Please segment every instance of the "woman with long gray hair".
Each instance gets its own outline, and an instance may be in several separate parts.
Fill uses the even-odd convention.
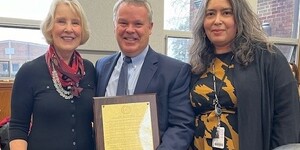
[[[257,16],[251,9],[246,0],[203,0],[195,19],[193,30],[193,43],[190,50],[190,60],[193,75],[191,83],[191,102],[194,108],[195,116],[195,132],[193,145],[193,149],[215,149],[268,150],[286,144],[299,142],[299,135],[300,127],[299,118],[300,114],[297,88],[297,84],[290,70],[288,62],[282,53],[272,43],[268,42],[267,37],[262,29],[261,24]]]

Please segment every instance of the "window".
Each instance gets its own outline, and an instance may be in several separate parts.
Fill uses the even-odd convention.
[[[39,25],[41,20],[45,18],[52,0],[45,0],[41,1],[35,0],[28,0],[24,1],[16,0],[10,0],[8,1],[0,1],[0,65],[0,78],[13,78],[19,69],[24,63],[33,59],[45,53],[47,49],[47,45],[42,34],[39,29]]]
[[[296,50],[296,46],[290,45],[286,45],[276,44],[277,48],[279,48],[281,52],[282,52],[289,62],[295,62]]]
[[[40,30],[27,29],[9,28],[1,28],[0,26],[0,32],[5,34],[0,34],[0,60],[9,62],[7,70],[9,72],[5,75],[8,77],[13,78],[17,72],[21,65],[28,61],[32,60],[45,53],[48,47],[40,31]]]
[[[164,15],[165,20],[164,21],[164,29],[167,30],[190,31],[190,0],[165,0],[164,3],[165,9],[164,7],[164,11],[165,17]]]
[[[45,44],[46,44],[46,42],[40,30],[38,29],[27,29],[23,28],[5,27],[0,27],[0,43],[4,43],[3,42],[8,40],[15,41],[20,41],[32,43]],[[0,57],[1,59],[1,55]]]
[[[13,64],[12,65],[12,72],[17,72],[19,70],[20,64],[16,63],[15,63]]]
[[[9,61],[1,61],[0,59],[0,77],[9,77],[10,76],[9,71]]]
[[[189,61],[188,50],[190,46],[191,39],[187,38],[168,37],[167,37],[167,55],[182,61],[184,62],[188,62]]]
[[[165,8],[164,9],[164,28],[166,35],[166,55],[177,59],[186,62],[190,61],[188,60],[189,59],[188,52],[191,40],[190,27],[191,29],[191,19],[192,21],[194,11],[198,8],[200,3],[203,0],[196,0],[195,2],[188,0],[165,0],[164,3]]]

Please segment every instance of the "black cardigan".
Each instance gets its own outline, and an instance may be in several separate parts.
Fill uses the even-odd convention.
[[[46,63],[45,57],[44,55],[34,60],[26,63],[24,63],[18,72],[14,83],[12,95],[12,105],[10,126],[9,130],[10,140],[19,139],[25,139],[28,143],[28,150],[69,150],[73,149],[86,150],[90,150],[94,149],[94,143],[92,126],[93,116],[93,97],[95,94],[95,70],[93,65],[89,60],[84,60],[85,76],[79,83],[83,90],[79,98],[75,97],[69,100],[64,99],[56,90],[55,88]],[[31,116],[33,116],[32,127],[28,136],[31,120]]]

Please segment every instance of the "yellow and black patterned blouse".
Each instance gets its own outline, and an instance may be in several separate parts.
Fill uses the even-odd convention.
[[[222,108],[221,121],[221,126],[225,128],[225,145],[224,150],[239,150],[238,140],[238,136],[237,107],[237,100],[233,83],[233,67],[234,69],[232,53],[223,54],[217,55],[215,59],[213,60],[214,64],[214,72],[213,69],[213,65],[210,66],[205,74],[202,75],[195,83],[192,88],[191,93],[191,102],[193,106],[196,115],[195,120],[195,126],[196,126],[194,138],[194,143],[193,148],[196,150],[210,150],[217,149],[212,147],[212,139],[215,134],[218,121],[217,122],[217,117],[214,111],[213,99],[215,98],[214,94],[213,79],[213,73],[215,73],[216,79],[216,88],[218,96],[219,102]],[[224,76],[224,80],[222,80]]]

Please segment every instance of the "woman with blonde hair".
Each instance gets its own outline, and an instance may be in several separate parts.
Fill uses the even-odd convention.
[[[88,23],[84,12],[80,4],[77,0],[54,0],[45,21],[41,25],[41,29],[49,46],[46,54],[22,65],[15,78],[12,95],[11,108],[11,118],[9,130],[10,146],[10,150],[69,150],[73,149],[82,150],[94,150],[94,144],[92,124],[93,120],[93,97],[95,94],[95,70],[91,62],[82,58],[76,50],[78,46],[84,44],[89,38],[89,32]]]

